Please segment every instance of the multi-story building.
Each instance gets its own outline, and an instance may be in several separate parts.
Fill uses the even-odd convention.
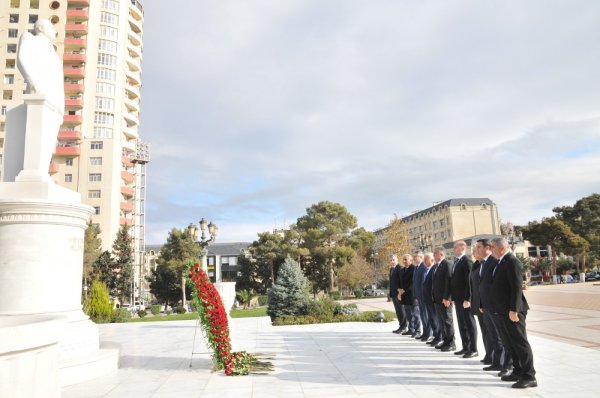
[[[413,250],[421,249],[430,250],[436,247],[440,247],[449,242],[479,235],[500,235],[500,222],[497,205],[487,198],[458,198],[435,203],[434,205],[423,210],[415,211],[411,215],[401,218],[408,230],[408,238]],[[376,242],[381,242],[386,228],[375,230]]]
[[[56,150],[48,169],[56,183],[81,193],[82,201],[96,209],[91,221],[100,227],[103,250],[110,249],[120,226],[129,225],[134,244],[136,264],[141,262],[144,251],[144,208],[146,164],[149,160],[147,145],[140,141],[139,128],[142,50],[144,13],[141,3],[136,0],[7,0],[0,3],[0,63],[3,72],[0,88],[2,92],[0,123],[0,157],[4,148],[5,114],[11,108],[23,103],[24,80],[16,66],[17,47],[20,35],[31,30],[38,19],[50,19],[58,33],[55,45],[64,65],[65,112],[64,121],[59,131]]]

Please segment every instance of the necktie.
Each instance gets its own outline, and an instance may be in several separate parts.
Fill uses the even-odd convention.
[[[492,274],[494,277],[497,267],[499,266],[500,262],[500,260],[498,260],[493,270],[493,274]]]
[[[485,259],[484,261],[480,262],[479,274],[480,278],[481,278],[483,270],[483,267],[485,263]]]
[[[457,264],[460,260],[460,257],[457,257],[454,262],[452,267],[452,271],[451,272],[453,276],[454,272],[454,271]]]

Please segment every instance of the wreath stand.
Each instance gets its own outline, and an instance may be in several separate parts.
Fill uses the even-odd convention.
[[[203,329],[200,325],[200,319],[197,319],[194,330],[194,336],[192,346],[192,350],[190,355],[190,359],[189,368],[193,367],[192,366],[193,355],[211,354],[211,360],[214,370],[216,367],[215,359],[212,351],[203,351],[199,352],[195,351],[196,345],[196,336],[199,329],[206,346],[207,347],[209,346],[207,337]]]

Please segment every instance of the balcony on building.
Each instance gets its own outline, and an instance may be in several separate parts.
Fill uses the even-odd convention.
[[[83,67],[77,67],[73,66],[71,67],[67,66],[63,68],[64,76],[67,78],[83,79],[85,76],[85,68]]]
[[[77,125],[82,123],[82,116],[80,115],[72,115],[66,114],[65,116],[64,114],[63,123],[66,124],[73,125]]]
[[[126,82],[125,87],[126,93],[129,98],[134,98],[132,99],[139,98],[140,98],[140,93],[139,88],[133,85],[127,83],[129,83],[130,82]]]
[[[65,99],[65,107],[69,109],[79,109],[83,108],[83,101],[82,97],[77,97],[75,98],[69,98]]]
[[[81,49],[87,48],[87,39],[83,38],[71,37],[65,37],[64,41],[64,45],[66,50]]]
[[[133,57],[131,54],[128,54],[127,58],[126,56],[126,61],[128,65],[129,69],[135,72],[140,72],[141,70],[141,64],[138,58]]]
[[[120,192],[125,196],[130,197],[134,196],[135,191],[133,188],[126,186],[121,186],[120,188]]]
[[[83,93],[84,89],[84,85],[81,83],[65,83],[64,85],[65,93]]]
[[[68,33],[83,34],[87,34],[88,30],[88,28],[87,24],[77,23],[69,23],[65,24],[65,31]]]
[[[124,181],[128,183],[133,183],[135,178],[133,174],[127,171],[121,171],[121,176]]]
[[[139,139],[139,135],[137,131],[138,130],[132,127],[128,126],[123,128],[123,132],[128,140],[135,139]]]
[[[136,98],[130,98],[126,95],[124,98],[124,103],[128,112],[134,112],[136,116],[137,115],[138,115],[140,111],[140,107],[139,102]]]
[[[135,45],[137,46],[141,46],[142,44],[142,39],[140,35],[132,30],[129,30],[128,33],[129,40]]]
[[[87,9],[67,9],[66,12],[67,19],[69,22],[74,21],[87,21],[89,17],[89,14]]]
[[[122,159],[122,164],[128,166],[133,165],[133,161],[131,157],[127,156],[122,156],[121,161]]]
[[[133,222],[133,220],[129,218],[121,217],[120,218],[120,225],[125,226],[132,226]]]
[[[61,141],[79,141],[82,139],[82,135],[81,131],[77,130],[68,130],[64,129],[66,130],[60,130],[58,134],[58,140]]]
[[[135,45],[134,43],[129,40],[127,40],[127,48],[130,52],[134,54],[134,56],[138,58],[138,59],[142,59],[143,54],[142,53],[141,48],[139,45]]]
[[[67,5],[70,6],[89,6],[90,4],[90,0],[67,0]]]
[[[126,111],[128,112],[124,112],[123,115],[126,121],[128,126],[132,126],[133,125],[138,126],[139,124],[139,120],[137,114],[137,112],[132,112]]]
[[[65,52],[63,55],[63,63],[68,64],[82,64],[86,62],[86,55],[87,54],[76,51],[72,51],[74,52]]]
[[[136,86],[139,86],[141,83],[141,77],[139,72],[137,72],[130,70],[126,69],[125,72],[129,84]]]
[[[55,174],[59,171],[59,167],[58,163],[54,162],[51,162],[49,166],[49,174]]]
[[[131,0],[129,9],[130,13],[135,19],[139,20],[143,20],[144,15],[143,12],[143,8],[140,2],[136,0]]]
[[[79,145],[67,144],[63,145],[59,144],[56,148],[55,155],[58,156],[67,156],[71,157],[76,156],[80,156],[81,151]]]
[[[124,201],[123,200],[120,204],[120,209],[125,213],[129,213],[133,212],[134,208],[134,207],[133,203]]]

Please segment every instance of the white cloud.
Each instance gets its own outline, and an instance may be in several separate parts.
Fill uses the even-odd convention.
[[[599,155],[600,54],[597,50],[599,5],[592,2],[533,1],[525,3],[448,1],[443,3],[382,1],[367,4],[359,1],[278,1],[177,2],[186,12],[175,12],[171,2],[146,3],[142,137],[152,145],[152,160],[149,166],[148,208],[147,217],[149,235],[158,238],[157,230],[183,225],[201,216],[222,224],[221,240],[254,240],[255,233],[273,226],[276,219],[293,222],[312,204],[322,200],[339,201],[359,218],[359,223],[373,229],[386,224],[392,213],[405,214],[440,200],[465,196],[488,197],[500,204],[501,218],[520,223],[549,214],[555,205],[568,204],[597,190]]]

